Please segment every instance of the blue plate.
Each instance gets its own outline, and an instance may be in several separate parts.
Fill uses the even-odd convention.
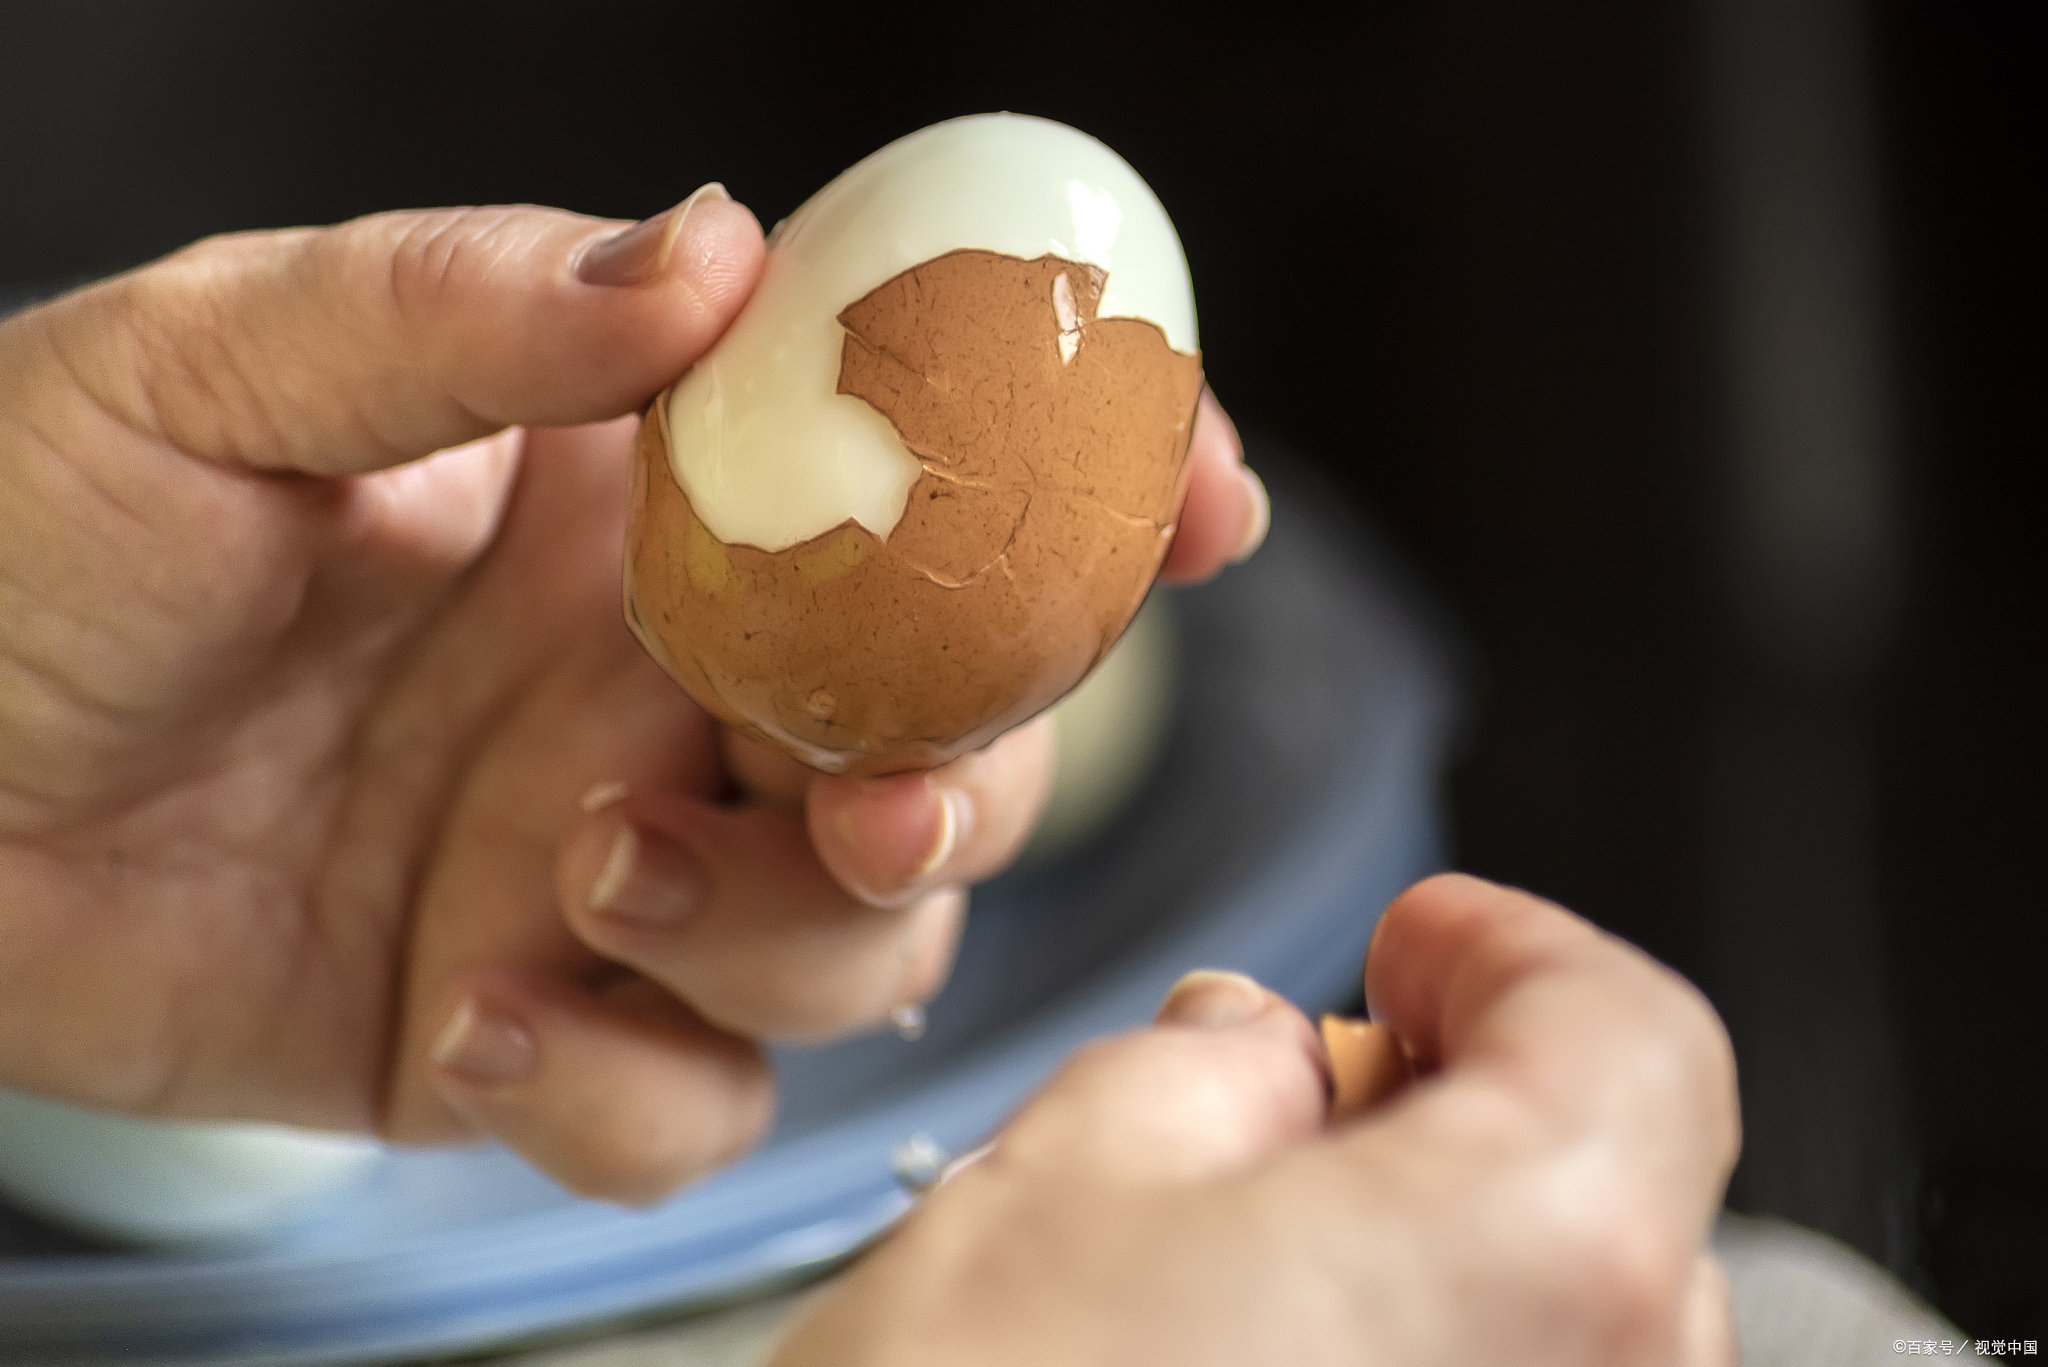
[[[1327,491],[1270,447],[1254,452],[1274,496],[1274,534],[1261,555],[1207,587],[1175,594],[1176,709],[1162,757],[1131,809],[1085,850],[1056,866],[1013,873],[979,890],[955,973],[915,1044],[884,1035],[775,1055],[785,1101],[775,1133],[756,1155],[650,1211],[628,1212],[571,1198],[503,1151],[392,1153],[328,1209],[253,1250],[200,1257],[96,1250],[0,1207],[0,1352],[8,1361],[233,1364],[372,1363],[475,1351],[613,1320],[741,1297],[843,1256],[885,1230],[908,1205],[891,1171],[891,1150],[918,1133],[957,1153],[979,1143],[1080,1042],[1144,1022],[1167,987],[1191,966],[1228,966],[1252,973],[1312,1011],[1354,1000],[1362,955],[1379,911],[1403,885],[1438,866],[1441,848],[1436,799],[1452,697],[1441,644]]]

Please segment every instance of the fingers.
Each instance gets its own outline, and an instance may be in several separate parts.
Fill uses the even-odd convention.
[[[1204,389],[1190,446],[1188,489],[1175,538],[1160,572],[1166,583],[1191,584],[1207,580],[1228,565],[1248,559],[1265,539],[1270,519],[1270,504],[1262,482],[1243,464],[1243,449],[1235,428],[1211,392]]]
[[[931,771],[867,779],[822,776],[781,752],[728,731],[723,744],[729,768],[748,795],[761,804],[782,811],[805,812],[815,849],[835,878],[850,892],[877,905],[898,905],[938,887],[981,881],[1011,863],[1030,836],[1052,786],[1056,734],[1050,717],[1042,717],[1003,736],[989,746]]]
[[[986,878],[1010,862],[1025,842],[1051,784],[1051,722],[1043,718],[937,770],[875,779],[824,777],[773,751],[733,736],[724,741],[729,764],[758,804],[738,810],[635,792],[581,824],[563,846],[559,891],[573,929],[589,948],[661,982],[726,1028],[777,1040],[823,1039],[876,1023],[935,994],[948,971],[965,912],[960,886]]]
[[[1184,977],[1162,1004],[1155,1028],[1093,1045],[1076,1055],[1007,1127],[988,1162],[1009,1173],[1033,1173],[1058,1182],[1098,1182],[1120,1186],[1196,1182],[1237,1172],[1318,1131],[1327,1111],[1327,1084],[1318,1038],[1306,1018],[1283,999],[1240,974],[1206,971]]]
[[[763,808],[729,809],[660,792],[631,792],[578,824],[565,841],[558,865],[559,895],[574,934],[605,959],[630,966],[684,1000],[710,1021],[737,1033],[782,1040],[820,1040],[881,1022],[897,1007],[921,1003],[936,992],[948,969],[964,915],[965,895],[946,887],[887,908],[859,900],[840,887],[820,862],[800,821]]]
[[[1739,1360],[1731,1288],[1724,1269],[1713,1255],[1703,1252],[1697,1258],[1680,1313],[1680,1344],[1676,1367],[1734,1367]]]
[[[651,1203],[688,1179],[736,1159],[765,1134],[773,1112],[773,1089],[767,1067],[754,1045],[711,1027],[667,994],[634,979],[615,979],[610,990],[587,990],[557,978],[501,972],[475,975],[450,985],[436,1014],[448,1022],[431,1048],[440,1095],[478,1130],[490,1134],[578,1194],[632,1204]]]
[[[805,818],[819,857],[839,883],[861,899],[880,905],[899,905],[936,887],[982,881],[1009,864],[1025,844],[1050,792],[1055,757],[1052,718],[1042,716],[982,749],[928,772],[867,779],[820,777],[808,789]]]
[[[513,425],[568,426],[628,413],[680,373],[719,336],[754,287],[762,257],[761,233],[750,213],[714,187],[635,227],[548,209],[517,207],[383,214],[326,228],[217,237],[57,302],[21,322],[42,329],[51,390],[76,390],[135,430],[220,464],[331,475],[359,473],[402,462]]]
[[[1514,890],[1459,875],[1442,875],[1408,889],[1386,912],[1368,955],[1365,984],[1375,1019],[1395,1030],[1434,1074],[1389,1105],[1374,1123],[1336,1134],[1310,1167],[1329,1201],[1331,1182],[1364,1193],[1367,1176],[1399,1170],[1409,1191],[1427,1194],[1431,1227],[1453,1231],[1508,1284],[1539,1285],[1577,1316],[1624,1341],[1668,1344],[1680,1333],[1694,1270],[1735,1157],[1738,1130],[1732,1058],[1714,1014],[1688,985],[1654,962],[1554,905]],[[1512,1228],[1487,1212],[1515,1209]]]
[[[1442,875],[1412,887],[1390,906],[1375,934],[1364,976],[1375,1019],[1394,1028],[1424,1066],[1434,1063],[1511,1095],[1557,1135],[1596,1131],[1610,1136],[1644,1179],[1660,1189],[1686,1192],[1703,1222],[1715,1208],[1740,1141],[1733,1061],[1725,1033],[1706,1002],[1681,978],[1560,908],[1521,892],[1460,875]]]

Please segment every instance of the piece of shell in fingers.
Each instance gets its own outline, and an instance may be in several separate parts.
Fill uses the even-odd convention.
[[[1392,1031],[1368,1021],[1325,1014],[1321,1019],[1320,1033],[1329,1063],[1332,1092],[1329,1118],[1334,1122],[1360,1114],[1388,1100],[1414,1077],[1414,1067]]]

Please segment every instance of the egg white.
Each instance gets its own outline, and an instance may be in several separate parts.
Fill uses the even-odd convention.
[[[1155,194],[1123,160],[1100,142],[1063,124],[1026,116],[995,114],[953,119],[901,138],[842,173],[781,225],[755,296],[716,347],[669,393],[665,413],[672,470],[706,528],[721,541],[776,552],[821,535],[851,518],[881,538],[893,529],[922,470],[887,419],[859,398],[836,394],[843,336],[837,313],[896,275],[952,250],[979,249],[1027,259],[1049,254],[1102,267],[1108,275],[1097,316],[1142,318],[1160,326],[1173,349],[1192,353],[1198,346],[1192,291],[1182,245]]]

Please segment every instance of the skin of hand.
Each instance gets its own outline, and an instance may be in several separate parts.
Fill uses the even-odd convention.
[[[1740,1142],[1732,1053],[1712,1009],[1677,976],[1548,902],[1467,876],[1443,875],[1411,888],[1385,913],[1364,973],[1373,1014],[1410,1048],[1423,1076],[1380,1108],[1328,1125],[1327,1061],[1309,1021],[1283,1000],[1237,974],[1194,973],[1168,996],[1154,1028],[1086,1048],[1012,1121],[988,1153],[948,1178],[888,1241],[828,1290],[774,1359],[774,1367],[1061,1364],[1065,1367],[1286,1363],[1293,1367],[1509,1363],[1524,1367],[1729,1367],[1735,1359],[1726,1282],[1705,1244]]]
[[[527,207],[381,215],[327,228],[216,238],[0,322],[0,1085],[139,1115],[273,1120],[423,1143],[499,1138],[579,1193],[646,1202],[747,1148],[769,1123],[773,1091],[756,1040],[820,1038],[869,1026],[933,993],[947,972],[970,884],[1008,862],[1033,824],[1052,766],[1049,727],[1036,722],[938,771],[873,780],[826,779],[723,734],[643,655],[621,621],[621,561],[634,413],[716,340],[754,288],[765,250],[754,216],[713,186],[638,226]],[[1205,398],[1170,580],[1197,581],[1254,548],[1265,527],[1265,498],[1222,411]]]

